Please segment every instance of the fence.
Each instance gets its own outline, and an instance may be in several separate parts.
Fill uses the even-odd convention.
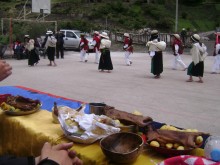
[[[137,44],[144,45],[149,41],[150,37],[150,33],[136,34],[130,33],[130,35],[132,39],[134,44]],[[123,42],[124,40],[124,33],[118,32],[115,33],[111,33],[110,36],[111,40],[113,40],[117,42]],[[167,33],[159,33],[159,37],[161,41],[163,41],[167,43],[167,46],[171,46],[171,34]],[[190,39],[188,36],[186,39],[186,45],[188,48],[190,43]]]

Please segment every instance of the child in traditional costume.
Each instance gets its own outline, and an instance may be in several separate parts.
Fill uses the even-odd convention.
[[[210,73],[214,74],[218,73],[216,72],[220,70],[220,35],[215,34],[217,35],[216,38],[216,43],[215,48],[214,52],[215,50],[214,55],[214,62],[212,68],[212,72]]]
[[[132,39],[131,39],[129,34],[128,33],[124,33],[124,37],[125,37],[124,41],[124,45],[123,48],[125,51],[125,62],[127,66],[130,66],[132,63],[131,59],[130,61],[130,56],[132,52],[133,54],[133,50]]]
[[[99,61],[100,56],[99,58],[100,54],[99,56],[100,52],[100,38],[99,33],[100,32],[96,31],[95,30],[93,40],[91,45],[95,46],[94,47],[95,57],[95,64],[96,62],[98,65]]]
[[[87,62],[88,60],[88,56],[87,52],[89,48],[88,44],[88,40],[85,38],[85,34],[80,34],[81,39],[80,42],[80,58],[81,62]]]
[[[183,52],[183,44],[179,35],[180,34],[173,34],[174,38],[172,46],[172,48],[174,55],[173,65],[172,69],[176,70],[177,68],[177,64],[181,65],[183,69],[184,72],[187,68],[187,67],[183,61],[182,60],[180,56]]]

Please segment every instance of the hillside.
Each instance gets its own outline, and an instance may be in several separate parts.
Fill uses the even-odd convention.
[[[176,7],[175,0],[110,0],[112,1],[104,0],[51,0],[51,14],[45,17],[45,21],[57,21],[58,25],[58,28],[70,28],[79,29],[83,31],[101,30],[118,31],[137,31],[144,28],[158,29],[162,32],[173,32],[175,29],[175,19]],[[185,0],[183,1],[179,0],[178,21],[178,33],[183,28],[184,28],[190,31],[195,31],[201,32],[214,30],[220,26],[220,5],[215,2],[217,1],[209,0],[210,1],[200,0],[195,1],[191,0]],[[22,12],[25,0],[4,0],[0,0],[0,18],[17,18]],[[42,25],[36,25],[32,23],[28,24],[20,23],[17,22],[12,25],[18,29],[22,29],[22,33],[36,27],[39,31],[51,28],[51,25],[44,24]],[[34,20],[40,15],[38,14],[29,14],[25,18]],[[31,10],[31,0],[29,0],[26,6],[26,11]],[[9,29],[9,25],[6,23],[4,28]]]

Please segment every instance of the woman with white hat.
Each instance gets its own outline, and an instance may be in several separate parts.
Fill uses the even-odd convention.
[[[146,46],[147,46],[149,50],[149,54],[151,57],[151,74],[152,72],[155,76],[153,77],[157,79],[160,78],[160,75],[163,71],[163,56],[162,51],[165,50],[166,46],[166,43],[162,41],[160,41],[159,34],[157,30],[152,30],[151,33],[150,41],[148,42],[147,42]]]
[[[198,77],[199,79],[200,80],[196,82],[202,83],[204,83],[203,82],[202,78],[204,73],[204,59],[207,55],[207,48],[204,44],[200,42],[200,36],[197,34],[195,34],[191,36],[192,46],[192,50],[191,48],[190,52],[192,56],[192,61],[190,65],[188,66],[187,75],[189,75],[189,80],[188,78],[187,82],[192,82],[193,80],[192,76]]]
[[[56,43],[57,41],[55,37],[53,36],[53,32],[51,31],[46,32],[48,33],[48,37],[46,42],[45,47],[47,51],[48,58],[50,62],[48,65],[48,66],[52,66],[52,62],[54,65],[55,66],[57,66],[55,62],[55,57],[54,59],[55,55]]]
[[[109,71],[107,72],[110,73],[112,69],[113,71],[113,67],[110,54],[111,41],[110,41],[108,36],[106,32],[102,32],[100,35],[101,39],[100,49],[101,53],[98,69],[102,72],[105,70]]]
[[[124,37],[125,37],[124,41],[124,45],[123,48],[125,51],[125,62],[127,66],[130,66],[132,63],[131,59],[130,61],[130,56],[132,52],[133,54],[133,50],[132,39],[131,39],[129,34],[128,33],[124,33]]]
[[[177,64],[181,65],[183,69],[184,72],[187,68],[187,67],[183,61],[182,60],[180,56],[181,53],[182,55],[183,51],[183,47],[184,47],[180,37],[179,34],[173,34],[174,37],[172,45],[172,49],[174,54],[173,66],[172,69],[176,70],[177,68]]]
[[[34,43],[35,45],[35,43],[34,39],[30,39],[26,46],[26,48],[28,51],[28,65],[31,66],[37,65],[39,60],[40,60],[39,56],[36,52],[36,49]]]

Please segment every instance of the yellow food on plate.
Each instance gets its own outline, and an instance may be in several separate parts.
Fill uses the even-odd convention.
[[[177,147],[177,150],[184,150],[185,149],[184,146],[181,146]]]
[[[197,144],[197,145],[202,143],[203,141],[203,137],[201,136],[197,136],[196,139],[195,143]]]
[[[156,147],[160,147],[160,144],[156,141],[151,141],[150,144],[150,146]]]
[[[171,143],[167,143],[166,146],[167,149],[172,149],[173,148],[173,144]]]

